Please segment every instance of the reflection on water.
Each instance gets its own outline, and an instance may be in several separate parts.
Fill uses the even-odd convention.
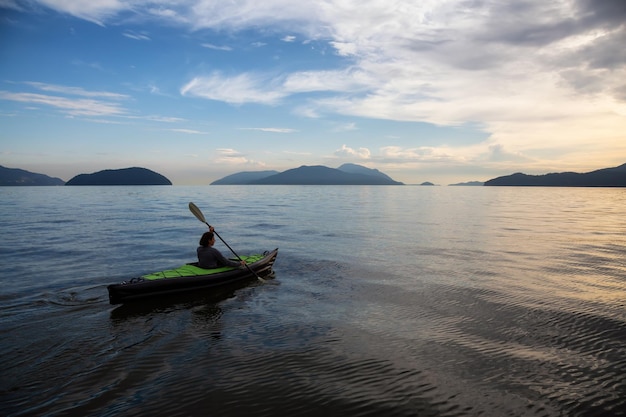
[[[165,415],[272,416],[276,415],[427,416],[624,416],[626,392],[626,240],[625,189],[462,188],[458,187],[223,187],[218,202],[207,187],[110,187],[101,188],[29,187],[5,193],[0,201],[0,259],[6,270],[0,295],[1,364],[0,409],[1,415]],[[105,285],[192,259],[202,226],[187,210],[189,200],[199,205],[229,244],[244,254],[280,247],[275,280],[225,289],[220,293],[184,294],[134,305],[109,306]],[[45,251],[32,242],[46,242]]]

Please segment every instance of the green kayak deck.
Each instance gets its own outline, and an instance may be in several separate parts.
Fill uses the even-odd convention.
[[[145,280],[156,280],[172,278],[191,277],[211,275],[233,270],[241,268],[227,266],[218,268],[208,269],[204,269],[197,266],[197,263],[188,263],[177,268],[156,272],[140,276]],[[245,261],[249,264],[256,262],[264,258],[265,255],[261,254],[255,254],[257,255],[241,256],[241,259]]]

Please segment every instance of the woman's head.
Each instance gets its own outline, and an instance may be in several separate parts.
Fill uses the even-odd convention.
[[[202,236],[199,242],[200,246],[206,247],[204,246],[209,246],[210,242],[214,239],[214,233],[209,231],[210,232],[205,232]]]

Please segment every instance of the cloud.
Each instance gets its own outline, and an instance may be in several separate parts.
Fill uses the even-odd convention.
[[[204,132],[190,129],[178,128],[180,129],[167,129],[170,131],[181,133],[197,135],[197,134],[204,135],[208,134],[208,132]]]
[[[405,148],[397,146],[387,146],[380,149],[381,154],[381,158],[384,162],[389,163],[408,162],[412,163],[419,162],[460,162],[461,158],[456,157],[447,147],[427,147]]]
[[[578,0],[576,3],[581,14],[583,23],[593,27],[602,26],[600,27],[618,28],[623,27],[626,20],[626,5],[623,1],[615,0]]]
[[[297,132],[297,130],[288,128],[281,128],[263,127],[260,127],[256,128],[239,128],[239,130],[256,130],[265,132],[278,133],[290,133]]]
[[[95,97],[114,100],[125,100],[130,98],[130,96],[122,94],[103,91],[92,91],[86,90],[80,87],[68,86],[44,83],[40,82],[23,82],[22,84],[28,85],[42,91],[60,93],[66,95],[70,95],[88,97]]]
[[[284,42],[290,43],[295,41],[296,39],[296,37],[291,35],[284,36],[281,40]]]
[[[17,0],[1,0],[0,3],[0,8],[12,9],[18,11],[25,11],[25,9],[23,5],[19,4]]]
[[[124,36],[131,39],[143,41],[150,41],[151,39],[147,34],[143,33],[138,33],[131,31],[126,31],[121,34]]]
[[[100,63],[98,62],[86,62],[81,60],[75,59],[71,61],[71,64],[76,66],[79,67],[86,67],[94,69],[101,71],[104,71],[104,69]]]
[[[311,152],[293,151],[287,150],[282,151],[283,154],[292,155],[307,156],[311,156],[312,154]]]
[[[319,5],[285,0],[270,0],[262,2],[251,0],[236,0],[229,2],[218,2],[206,0],[179,2],[179,13],[187,18],[191,23],[194,29],[214,29],[232,31],[246,30],[250,28],[255,28],[276,26],[285,32],[300,33],[304,27],[310,26],[311,19],[315,14],[319,14]]]
[[[93,119],[97,117],[112,117],[123,118],[127,120],[145,120],[162,123],[178,123],[186,121],[181,118],[156,115],[132,115],[122,103],[130,100],[131,96],[107,91],[87,90],[79,87],[28,81],[19,83],[10,83],[17,85],[25,85],[34,89],[39,92],[22,92],[0,91],[0,100],[5,100],[26,103],[32,105],[43,105],[55,108],[67,115],[73,117],[89,117],[84,119],[92,122],[103,123],[119,123],[119,121]]]
[[[201,46],[206,48],[215,50],[224,51],[232,51],[233,49],[232,47],[226,46],[219,46],[208,43],[202,43]]]
[[[278,82],[282,81],[280,87],[285,95],[292,94],[310,92],[330,92],[353,93],[357,94],[367,92],[371,87],[377,83],[377,80],[367,73],[361,70],[350,68],[343,70],[305,71],[295,72],[287,76],[284,80],[280,79],[276,80]]]
[[[229,77],[216,72],[211,75],[195,77],[180,89],[182,96],[189,96],[225,102],[233,104],[254,103],[258,103],[271,105],[276,103],[286,96],[285,92],[278,90],[274,87],[276,81],[266,78],[259,74],[245,73]]]
[[[104,22],[114,17],[123,11],[130,10],[133,5],[131,3],[120,0],[36,0],[41,4],[50,8],[103,26]]]
[[[332,45],[340,56],[345,56],[356,55],[357,53],[357,45],[353,43],[345,42],[340,42],[334,41],[329,43]]]
[[[584,34],[605,24],[587,17],[594,8],[593,3],[584,3],[586,12],[570,1],[506,4],[474,2],[472,9],[463,1],[425,2],[418,4],[400,1],[386,3],[373,1],[358,8],[359,13],[349,13],[355,10],[331,1],[323,7],[307,5],[308,24],[302,26],[300,33],[321,36],[320,27],[328,28],[333,36],[329,42],[339,55],[353,57],[353,64],[343,69],[302,71],[270,78],[271,92],[264,89],[269,79],[249,72],[218,80],[250,94],[220,94],[220,86],[213,89],[215,78],[201,78],[213,92],[197,92],[199,96],[239,104],[247,102],[276,104],[290,95],[317,92],[329,93],[324,97],[312,99],[295,110],[300,114],[315,117],[329,113],[396,120],[421,121],[444,125],[458,125],[470,122],[479,122],[498,135],[502,135],[503,115],[510,117],[513,124],[530,126],[538,119],[567,117],[554,104],[541,106],[541,112],[536,111],[536,102],[547,103],[564,100],[568,108],[577,107],[573,113],[595,111],[597,103],[580,102],[577,106],[571,106],[571,87],[580,92],[609,95],[621,101],[624,91],[622,58],[623,50],[614,35],[604,39],[585,38]],[[264,6],[258,11],[249,10],[247,19],[266,22],[275,21],[285,27],[302,18],[302,13],[286,8],[271,18],[264,14]],[[589,57],[587,67],[575,56],[582,53],[599,55]],[[611,112],[611,102],[604,101],[605,113]],[[595,74],[586,69],[592,65],[599,68]],[[245,26],[241,21],[229,20],[230,24]],[[272,2],[275,11],[282,2]],[[615,73],[605,73],[608,67],[614,68]]]
[[[234,104],[257,103],[271,105],[277,105],[285,98],[293,94],[319,92],[340,92],[355,93],[366,92],[369,84],[373,81],[364,72],[349,70],[341,71],[310,71],[296,72],[285,77],[281,76],[272,76],[259,73],[249,72],[231,76],[227,76],[215,71],[212,75],[195,77],[181,88],[180,93],[184,96],[190,96]],[[319,105],[323,102],[318,101],[319,107],[332,107]],[[304,114],[307,111],[300,109]]]
[[[370,159],[371,153],[369,149],[365,148],[361,148],[355,149],[348,147],[344,144],[342,147],[334,152],[334,156],[341,158],[349,158],[366,159]]]
[[[483,144],[483,152],[489,152],[488,146],[498,143],[511,154],[529,155],[598,143],[611,147],[619,143],[616,132],[624,131],[623,113],[626,101],[626,2],[617,0],[570,0],[507,2],[454,0],[426,1],[395,0],[299,2],[284,0],[215,2],[206,0],[152,1],[148,2],[40,0],[48,7],[98,23],[119,22],[119,16],[132,13],[137,20],[151,18],[192,31],[207,29],[233,32],[259,30],[286,40],[297,37],[328,45],[337,56],[336,66],[289,72],[282,67],[273,68],[271,73],[256,73],[254,66],[237,73],[194,74],[180,90],[181,95],[236,104],[253,103],[276,106],[295,96],[311,94],[291,109],[301,115],[318,118],[329,114],[456,126],[477,122],[490,134],[490,141]],[[401,159],[441,160],[461,157],[442,148],[387,149],[387,157]]]
[[[107,102],[98,100],[77,98],[70,98],[33,93],[16,93],[5,91],[0,91],[0,99],[33,104],[41,104],[57,108],[72,116],[118,116],[126,113],[125,109],[117,103]]]
[[[238,165],[253,165],[259,167],[266,166],[263,162],[256,161],[248,158],[245,154],[230,148],[221,148],[216,150],[218,155],[214,160],[215,164]]]
[[[184,122],[185,120],[186,119],[176,117],[172,117],[155,115],[147,115],[149,116],[145,116],[141,117],[141,118],[152,121],[167,123],[173,123]],[[136,117],[134,118],[138,118],[140,117]]]
[[[220,163],[235,164],[246,163],[248,160],[244,155],[237,151],[233,149],[221,148],[223,149],[217,149],[218,156],[215,158],[215,162]]]
[[[531,159],[519,153],[509,152],[505,150],[503,145],[499,144],[494,144],[489,147],[489,153],[488,160],[495,162],[527,162],[531,161]]]
[[[358,128],[354,122],[349,122],[351,123],[346,123],[338,125],[333,128],[333,131],[338,132],[343,132],[357,130]]]
[[[177,11],[169,7],[172,6],[172,2],[162,2],[162,4],[155,3],[155,7],[149,7],[147,10],[147,15],[155,17],[166,22],[174,22],[183,25],[188,25],[190,22],[186,17],[182,15]]]

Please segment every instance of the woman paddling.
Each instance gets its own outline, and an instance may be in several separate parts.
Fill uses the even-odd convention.
[[[215,243],[214,229],[211,225],[210,231],[203,234],[199,242],[199,247],[197,248],[198,264],[199,268],[210,269],[226,266],[230,266],[234,267],[243,266],[246,264],[244,260],[238,261],[229,260],[222,255],[218,250],[213,247]]]

